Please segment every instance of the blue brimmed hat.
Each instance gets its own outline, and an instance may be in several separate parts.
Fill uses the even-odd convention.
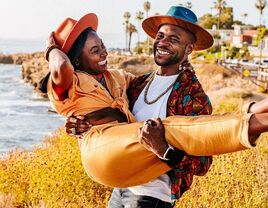
[[[187,30],[195,35],[196,39],[196,41],[194,45],[194,50],[202,50],[210,48],[213,44],[213,38],[211,34],[206,30],[197,24],[197,18],[194,12],[184,7],[178,6],[172,6],[169,10],[166,15],[160,15],[152,16],[147,18],[142,22],[142,26],[144,30],[150,37],[155,38],[158,31],[160,27],[161,26],[165,24],[170,24],[178,26]]]

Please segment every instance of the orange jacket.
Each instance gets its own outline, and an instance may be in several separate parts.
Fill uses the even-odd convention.
[[[75,72],[73,78],[73,83],[71,87],[68,91],[68,97],[62,101],[59,100],[57,95],[54,90],[53,87],[52,79],[50,78],[47,85],[48,89],[48,96],[56,112],[64,116],[79,115],[85,115],[92,112],[105,108],[109,107],[113,108],[117,108],[127,116],[129,122],[133,122],[136,121],[135,118],[129,110],[128,100],[126,90],[128,88],[130,81],[134,79],[133,75],[122,70],[106,70],[104,74],[105,79],[109,92],[97,81],[92,77],[90,75],[83,72]]]

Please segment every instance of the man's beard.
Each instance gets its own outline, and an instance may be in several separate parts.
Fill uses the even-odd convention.
[[[174,55],[171,55],[166,61],[162,62],[158,62],[157,58],[156,57],[156,47],[154,47],[154,57],[155,63],[159,66],[168,66],[176,64],[182,62],[182,60],[183,60],[186,48],[186,46],[183,51],[180,52],[182,53],[178,53]]]

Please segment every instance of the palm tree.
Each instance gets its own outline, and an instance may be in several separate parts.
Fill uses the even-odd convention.
[[[217,11],[218,9],[218,29],[220,29],[221,23],[221,18],[222,12],[226,6],[226,1],[224,0],[218,0],[214,2],[214,7]]]
[[[148,12],[151,8],[151,3],[149,1],[145,1],[143,5],[144,9],[146,13],[146,18],[148,18]],[[147,52],[149,55],[149,37],[147,37]]]
[[[145,1],[147,2],[144,2],[143,6],[146,13],[146,19],[148,16],[148,11],[151,9],[151,5],[149,1]]]
[[[261,27],[261,19],[263,12],[264,8],[265,8],[267,3],[266,0],[257,0],[257,3],[255,3],[256,8],[259,10],[259,15],[260,13],[259,18],[259,23]]]
[[[192,3],[188,1],[187,1],[185,5],[186,8],[191,9],[192,7]]]
[[[131,23],[129,23],[128,30],[129,38],[128,47],[128,51],[131,52],[131,48],[130,50],[131,46],[131,42],[132,34],[135,32],[137,32],[137,30],[135,26],[136,25],[134,25]]]
[[[262,59],[263,39],[263,35],[261,33],[262,29],[261,28],[261,19],[263,12],[264,8],[265,8],[267,3],[266,0],[257,0],[257,3],[255,3],[256,8],[259,10],[259,43],[260,49],[259,60],[260,58],[259,62],[261,63]]]
[[[125,20],[124,24],[125,26],[125,49],[127,52],[128,44],[128,34],[129,20],[131,16],[131,13],[127,11],[128,12],[125,12],[123,16]]]
[[[247,13],[243,13],[241,16],[243,17],[244,24],[246,25],[246,19],[248,15]]]
[[[144,13],[141,11],[140,11],[136,13],[136,18],[138,22],[138,28],[137,32],[138,36],[138,46],[140,42],[140,31],[141,21],[144,17]]]
[[[192,3],[188,1],[187,2],[183,4],[184,3],[179,3],[178,6],[187,7],[185,8],[191,9],[192,7]]]

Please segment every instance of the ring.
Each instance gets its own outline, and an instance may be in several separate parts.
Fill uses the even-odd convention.
[[[152,120],[149,119],[145,121],[145,125],[147,125],[151,126],[153,124]]]
[[[71,130],[72,135],[76,135],[76,129],[74,128],[69,129]]]
[[[73,117],[71,117],[69,121],[73,123],[76,123],[77,121],[77,119]]]

